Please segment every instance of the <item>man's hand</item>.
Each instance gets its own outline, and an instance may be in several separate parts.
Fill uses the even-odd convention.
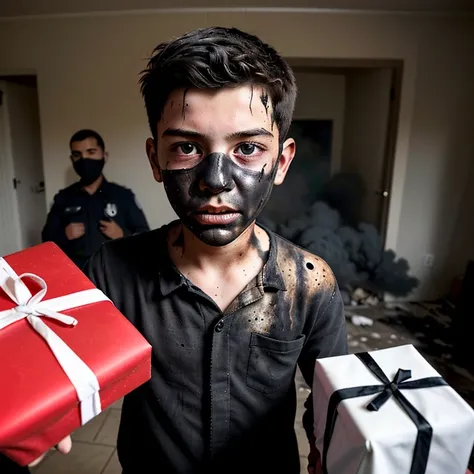
[[[85,234],[85,227],[83,223],[70,223],[65,229],[65,233],[68,240],[73,240],[77,239],[81,237]]]
[[[69,453],[72,447],[72,441],[70,436],[68,436],[65,438],[56,445],[55,449],[56,449],[63,454],[65,454]],[[38,458],[28,465],[29,468],[33,467],[39,464],[45,457],[47,453],[44,453],[43,455]]]
[[[113,220],[109,221],[100,220],[100,228],[101,232],[109,238],[112,239],[122,238],[124,235],[124,233],[120,226],[114,221]]]

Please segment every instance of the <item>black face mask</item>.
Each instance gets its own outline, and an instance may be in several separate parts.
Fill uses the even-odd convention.
[[[185,226],[204,243],[215,246],[223,246],[229,244],[242,234],[257,217],[269,198],[278,166],[278,160],[269,172],[265,174],[265,166],[259,171],[247,170],[237,165],[227,155],[220,153],[212,153],[193,168],[177,170],[162,170],[163,181],[168,198],[173,208]],[[212,197],[218,197],[212,201],[220,203],[216,206],[226,206],[237,212],[238,216],[231,222],[227,224],[203,224],[196,219],[200,209],[208,205]]]
[[[73,166],[75,171],[81,179],[81,184],[87,186],[91,184],[97,180],[101,176],[105,163],[105,159],[103,158],[99,160],[95,159],[85,158],[81,158],[78,160],[73,162]]]

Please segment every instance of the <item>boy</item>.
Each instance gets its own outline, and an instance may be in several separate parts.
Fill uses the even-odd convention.
[[[179,220],[154,231],[108,243],[87,264],[86,272],[153,345],[152,380],[125,397],[118,439],[118,456],[125,474],[146,473],[247,473],[296,474],[301,471],[294,428],[296,397],[294,380],[297,363],[310,386],[316,358],[347,353],[347,342],[343,306],[334,276],[324,261],[254,224],[274,185],[282,183],[296,151],[293,139],[286,139],[295,103],[296,87],[292,71],[276,51],[255,37],[235,29],[211,28],[191,32],[167,44],[158,45],[142,77],[141,85],[153,137],[147,140],[146,149],[155,179],[162,183]],[[312,414],[310,397],[303,422],[311,439]],[[67,452],[69,439],[59,447]],[[314,467],[314,455],[309,466]]]

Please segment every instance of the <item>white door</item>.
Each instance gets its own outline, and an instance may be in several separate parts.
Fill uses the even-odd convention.
[[[4,256],[17,251],[21,248],[20,237],[20,227],[18,214],[16,193],[13,183],[14,178],[13,159],[11,153],[10,138],[10,134],[8,126],[8,113],[6,105],[6,87],[4,82],[0,81],[0,256]]]
[[[41,231],[46,219],[46,205],[44,191],[44,178],[40,131],[40,125],[37,87],[30,85],[17,84],[9,82],[7,90],[8,110],[9,114],[12,152],[14,164],[15,178],[20,224],[21,243],[24,248],[41,243]]]
[[[10,161],[13,165],[9,171],[10,181],[16,201],[16,207],[18,226],[18,250],[41,243],[41,231],[46,219],[47,212],[44,191],[44,179],[40,132],[40,127],[37,90],[36,85],[27,82],[23,84],[7,81],[3,82],[6,125],[8,137],[7,141],[8,153],[11,157]]]

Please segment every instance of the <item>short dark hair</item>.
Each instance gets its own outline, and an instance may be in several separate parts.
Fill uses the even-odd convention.
[[[103,138],[96,132],[92,130],[88,129],[82,129],[77,132],[72,136],[69,143],[70,148],[73,142],[79,142],[84,140],[88,138],[95,138],[99,147],[104,151],[105,151],[105,146]]]
[[[297,89],[293,72],[288,64],[273,48],[254,36],[234,28],[212,27],[192,31],[168,43],[161,43],[155,48],[145,70],[141,72],[140,85],[147,112],[150,129],[156,140],[156,129],[171,91],[181,88],[213,89],[227,87],[234,87],[247,84],[261,85],[270,96],[273,107],[273,119],[278,126],[281,143],[286,138],[292,119],[297,93]]]

